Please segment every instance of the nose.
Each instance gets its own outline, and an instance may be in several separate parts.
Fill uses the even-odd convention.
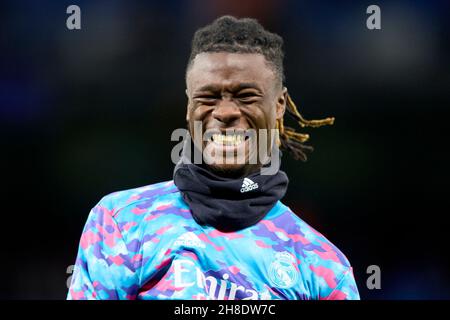
[[[230,101],[221,101],[215,108],[213,112],[212,113],[213,118],[225,124],[229,125],[236,121],[238,121],[241,115],[241,112],[238,106],[237,106]]]

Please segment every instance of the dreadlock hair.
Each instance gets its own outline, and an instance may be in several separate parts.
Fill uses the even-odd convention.
[[[204,52],[252,53],[262,54],[274,72],[281,86],[285,80],[283,65],[284,52],[283,51],[283,39],[278,35],[265,30],[263,26],[254,19],[246,18],[239,19],[231,16],[223,16],[218,18],[210,24],[196,31],[192,41],[192,46],[187,69],[189,69],[197,55]],[[279,130],[279,137],[277,143],[281,148],[291,153],[295,160],[307,161],[306,151],[313,151],[313,147],[304,144],[309,138],[309,134],[299,133],[293,128],[285,126],[283,118],[277,120],[276,128]],[[301,128],[308,127],[319,127],[325,125],[330,125],[334,123],[334,117],[318,120],[306,120],[299,112],[297,107],[287,92],[286,113],[293,117]]]

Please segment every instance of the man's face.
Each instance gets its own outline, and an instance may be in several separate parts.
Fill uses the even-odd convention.
[[[186,92],[188,97],[187,120],[190,132],[197,147],[202,150],[208,150],[204,154],[203,158],[211,170],[222,175],[232,177],[241,177],[255,171],[261,167],[260,158],[256,163],[250,164],[249,158],[257,153],[260,144],[264,144],[270,155],[271,145],[271,134],[269,130],[275,128],[277,119],[281,118],[284,114],[286,101],[286,89],[282,87],[273,70],[268,66],[264,56],[260,54],[220,53],[202,53],[197,55],[187,73],[187,88]],[[251,131],[258,133],[261,128],[267,130],[267,139],[261,138],[248,138]],[[202,124],[201,138],[199,132],[194,129],[194,122]],[[218,155],[226,156],[227,161],[215,161]],[[244,155],[245,162],[239,160],[238,155]],[[197,141],[202,141],[202,146],[197,145]],[[208,137],[207,141],[203,141],[202,137]]]

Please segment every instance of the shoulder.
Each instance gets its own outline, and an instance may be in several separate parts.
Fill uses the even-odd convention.
[[[119,214],[124,208],[136,206],[140,204],[147,204],[157,199],[162,198],[171,194],[179,192],[172,180],[153,184],[130,189],[113,192],[105,196],[100,200],[99,204],[108,208],[113,216],[118,216]]]
[[[348,269],[350,265],[349,261],[339,248],[336,246],[321,233],[307,223],[296,214],[287,206],[281,203],[280,202],[278,210],[278,215],[272,219],[274,225],[284,229],[288,238],[294,242],[297,253],[305,258],[305,262],[313,262],[319,260],[329,261],[342,266],[343,269]]]
[[[357,289],[353,274],[353,270],[349,261],[342,251],[323,235],[303,220],[288,207],[280,203],[277,214],[272,220],[274,226],[285,230],[285,237],[291,240],[290,242],[294,248],[295,253],[298,260],[298,266],[302,273],[308,280],[309,285],[311,292],[311,296],[330,299],[333,298],[353,298],[358,297]]]
[[[93,213],[101,213],[108,216],[116,221],[120,226],[128,224],[135,225],[158,208],[167,204],[172,204],[181,198],[179,190],[175,185],[172,180],[139,187],[113,192],[101,198],[101,199],[93,209]]]

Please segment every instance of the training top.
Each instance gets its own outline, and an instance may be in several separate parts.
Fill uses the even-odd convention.
[[[292,212],[290,208],[278,201],[263,219],[253,226],[234,232],[221,232],[210,226],[203,226],[196,223],[188,206],[172,180],[147,186],[113,193],[104,197],[90,212],[82,234],[67,299],[173,299],[194,300],[201,299],[224,300],[262,300],[281,299],[292,300],[315,299],[360,299],[349,260],[335,246]]]

